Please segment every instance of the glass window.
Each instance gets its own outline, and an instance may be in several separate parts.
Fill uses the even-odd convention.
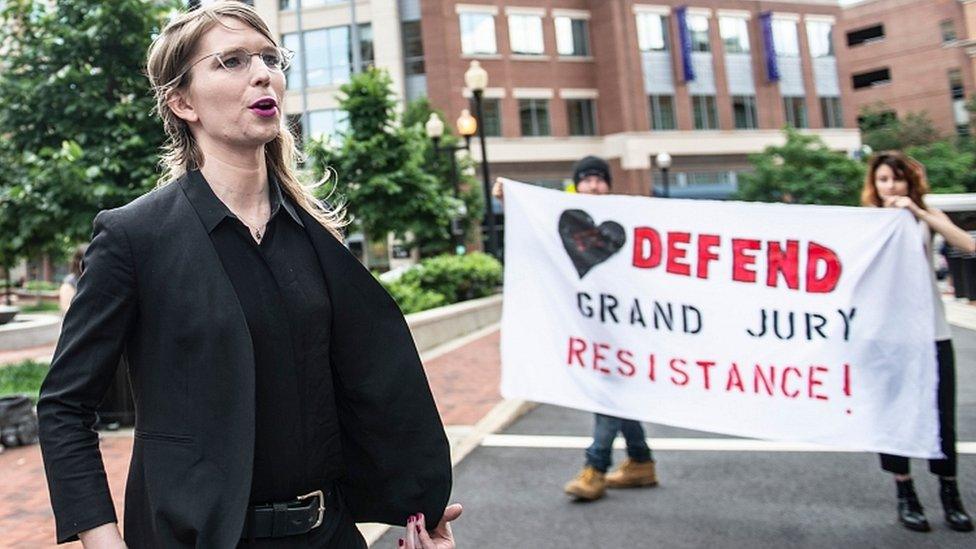
[[[843,122],[840,99],[839,97],[821,97],[820,101],[823,123],[824,128],[839,128],[843,126]]]
[[[497,54],[497,49],[495,33],[494,15],[486,13],[460,13],[460,22],[462,49],[463,54]]]
[[[351,32],[348,26],[327,28],[305,31],[304,36],[305,46],[308,51],[305,63],[306,75],[301,74],[302,57],[301,44],[297,33],[285,34],[282,39],[283,46],[295,52],[286,75],[288,89],[300,89],[307,83],[308,87],[338,85],[348,81],[352,65]],[[360,51],[363,68],[373,63],[373,45],[371,24],[359,24]]]
[[[362,64],[361,69],[373,65],[374,59],[373,37],[372,28],[370,23],[363,24],[359,24],[358,29],[360,45],[360,56]],[[351,62],[351,53],[350,55],[350,64]]]
[[[424,54],[421,30],[421,23],[418,19],[417,21],[406,21],[401,23],[401,29],[404,52],[405,73],[407,76],[425,73],[424,58]]]
[[[718,128],[717,115],[715,97],[708,95],[693,95],[692,100],[694,127],[697,130],[710,130]]]
[[[501,126],[501,118],[500,99],[496,98],[484,98],[482,101],[483,126],[486,137],[499,137],[502,135]]]
[[[799,57],[798,35],[796,22],[792,20],[774,18],[772,21],[772,28],[775,52],[779,56]]]
[[[313,138],[321,138],[325,137],[332,141],[337,141],[340,136],[348,127],[348,114],[340,109],[325,109],[323,110],[310,111],[308,114],[309,126],[309,136]]]
[[[550,135],[548,100],[544,99],[519,99],[519,106],[520,120],[522,136],[546,136]]]
[[[941,21],[939,25],[943,43],[953,42],[953,41],[957,40],[957,35],[955,25],[953,20],[950,19]]]
[[[673,96],[667,95],[651,95],[649,98],[649,107],[650,125],[653,130],[672,130],[676,129]]]
[[[323,5],[334,4],[348,3],[348,0],[302,0],[302,7],[305,8]],[[286,10],[296,8],[296,0],[279,0],[279,10]],[[253,6],[253,2],[250,2]]]
[[[890,72],[888,68],[884,68],[862,73],[852,74],[852,85],[855,90],[887,84],[891,82]]]
[[[591,136],[596,134],[595,102],[591,99],[567,99],[566,102],[569,125],[569,134],[572,136]]]
[[[969,111],[966,106],[964,86],[961,71],[958,69],[951,69],[948,73],[952,103],[953,113],[957,134],[961,136],[965,136],[970,134],[970,122],[971,116]]]
[[[758,126],[756,104],[756,100],[755,96],[733,96],[732,99],[735,129],[756,129]]]
[[[796,128],[808,128],[806,106],[804,97],[784,97],[783,100],[785,115],[787,125]]]
[[[691,41],[692,51],[701,52],[710,52],[709,27],[709,20],[707,16],[697,14],[687,15],[686,21]]]
[[[833,24],[822,21],[807,21],[807,34],[811,58],[831,57],[834,56],[833,38]]]
[[[522,54],[539,55],[544,53],[544,46],[542,26],[542,20],[540,16],[519,14],[508,15],[509,34],[512,52],[518,54]]]
[[[287,89],[301,89],[304,85],[304,78],[301,72],[302,60],[301,61],[302,54],[298,32],[283,35],[282,40],[282,45],[295,53],[288,68],[285,73],[287,85]]]
[[[748,21],[740,17],[721,17],[719,20],[720,30],[726,53],[748,53],[750,50],[748,27]]]
[[[848,46],[855,46],[872,42],[883,40],[885,36],[883,25],[880,24],[847,32],[846,36]]]
[[[669,36],[667,23],[668,21],[667,16],[650,13],[637,13],[637,26],[639,47],[640,51],[668,51]]]
[[[588,28],[588,21],[584,19],[576,19],[568,17],[555,17],[555,23],[557,50],[559,55],[570,56],[590,56]]]

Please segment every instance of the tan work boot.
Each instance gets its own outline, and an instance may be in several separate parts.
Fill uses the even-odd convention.
[[[607,486],[611,488],[649,487],[658,485],[654,461],[638,462],[628,458],[615,470],[607,474],[605,478]]]
[[[571,495],[579,499],[591,501],[601,498],[605,493],[606,487],[605,474],[590,466],[585,466],[579,474],[571,481],[565,485],[564,490],[567,494]]]

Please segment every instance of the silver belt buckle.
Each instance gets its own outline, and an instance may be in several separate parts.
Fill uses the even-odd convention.
[[[310,528],[313,529],[319,527],[323,522],[325,509],[324,492],[320,489],[298,497],[298,501],[303,501],[317,496],[319,502],[317,522]]]

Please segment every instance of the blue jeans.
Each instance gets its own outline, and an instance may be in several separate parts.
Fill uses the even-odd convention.
[[[652,461],[651,451],[646,442],[645,433],[639,421],[620,418],[599,414],[595,414],[595,422],[593,442],[586,452],[586,465],[591,466],[602,472],[606,472],[610,467],[612,460],[612,445],[618,432],[623,434],[626,442],[627,454],[630,459],[639,462]]]

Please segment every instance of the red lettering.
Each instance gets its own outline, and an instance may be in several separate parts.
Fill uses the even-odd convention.
[[[806,291],[810,293],[828,293],[834,290],[841,276],[842,268],[840,261],[835,252],[826,247],[811,241],[808,246],[807,255],[806,282]],[[818,276],[819,264],[824,266],[823,273]]]
[[[709,263],[718,259],[719,255],[711,250],[719,246],[721,240],[719,235],[707,234],[700,234],[698,237],[698,257],[696,274],[698,278],[707,279],[709,271]]]
[[[851,386],[850,365],[846,363],[844,365],[844,378],[843,391],[846,396],[851,396]]]
[[[738,368],[737,364],[733,362],[729,371],[725,390],[729,393],[733,387],[737,387],[739,391],[744,393],[745,389]]]
[[[609,368],[603,367],[599,363],[606,358],[606,355],[600,353],[601,350],[610,350],[610,345],[602,343],[595,343],[593,347],[593,369],[597,370],[605,374],[609,374],[610,372]]]
[[[715,366],[716,363],[713,361],[702,361],[700,360],[695,363],[702,369],[704,380],[704,388],[708,391],[710,388],[710,368]]]
[[[774,392],[775,380],[775,366],[769,366],[769,374],[767,378],[760,364],[756,364],[754,372],[754,391],[757,395],[760,392],[759,385],[760,380],[762,380],[764,386],[769,396],[772,396]]]
[[[656,380],[656,371],[655,367],[656,363],[655,355],[650,353],[649,358],[649,366],[648,377],[650,381],[655,382]]]
[[[787,390],[787,384],[788,376],[792,371],[798,377],[803,377],[799,369],[791,366],[784,368],[781,380],[781,389],[784,395],[790,398],[795,398],[801,393],[798,389],[791,392]]]
[[[733,281],[753,283],[756,281],[756,273],[753,267],[756,260],[756,256],[746,252],[756,251],[761,248],[761,244],[759,240],[751,239],[732,239],[733,257]]]
[[[624,350],[618,350],[616,359],[628,368],[625,369],[620,366],[617,367],[617,372],[621,375],[627,377],[632,377],[636,372],[636,368],[632,361],[633,355],[630,351]]]
[[[687,248],[679,248],[677,244],[689,244],[691,236],[688,232],[668,232],[668,254],[666,271],[670,273],[686,276],[690,276],[690,264],[679,261],[686,257],[687,252]]]
[[[661,241],[659,233],[654,228],[644,227],[636,227],[634,230],[634,242],[632,263],[634,267],[641,268],[653,268],[659,266],[661,259]]]
[[[777,287],[779,275],[782,275],[788,288],[795,290],[799,289],[799,242],[795,240],[787,240],[785,251],[779,242],[775,241],[768,242],[768,252],[767,287]]]
[[[685,367],[688,363],[684,360],[679,358],[675,358],[670,361],[670,367],[673,372],[682,376],[680,381],[672,375],[670,378],[673,384],[681,386],[687,385],[689,381],[689,376],[685,371],[678,367],[678,364]]]
[[[586,341],[582,339],[574,337],[570,337],[569,342],[569,350],[567,360],[567,365],[572,366],[574,356],[581,367],[586,368],[581,354],[586,350],[587,346]]]
[[[820,380],[815,378],[816,375],[820,373],[824,373],[828,372],[828,368],[821,366],[810,366],[808,374],[808,395],[810,399],[825,400],[829,398],[825,395],[815,393],[815,388],[824,385]]]

